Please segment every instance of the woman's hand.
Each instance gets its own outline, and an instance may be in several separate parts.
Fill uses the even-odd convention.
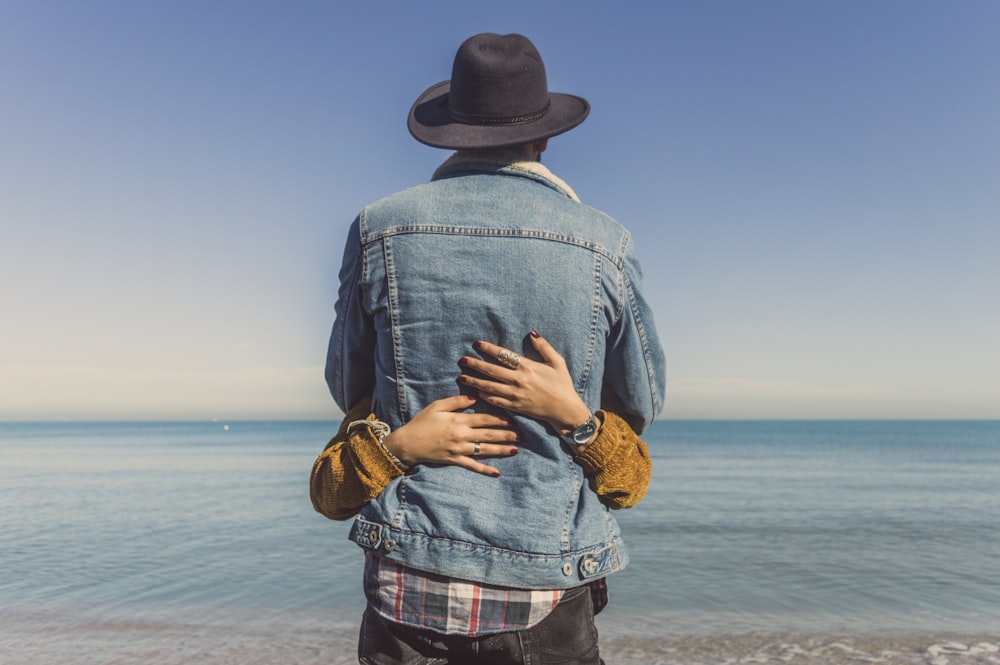
[[[544,361],[540,362],[517,356],[504,348],[488,342],[477,342],[474,347],[482,353],[497,359],[502,365],[467,356],[460,359],[459,364],[466,370],[472,370],[481,377],[463,373],[458,380],[460,384],[478,390],[481,398],[489,404],[549,422],[560,434],[566,435],[590,417],[591,412],[576,391],[564,360],[547,341],[535,332],[531,331],[531,342]],[[501,355],[504,351],[518,360],[515,364]]]
[[[460,395],[435,401],[416,414],[408,423],[386,435],[382,442],[386,449],[405,464],[433,463],[454,464],[482,474],[498,477],[500,471],[478,461],[478,457],[510,456],[517,454],[519,449],[510,445],[518,440],[517,432],[509,429],[510,420],[496,415],[460,412],[475,404],[476,398],[470,396]]]

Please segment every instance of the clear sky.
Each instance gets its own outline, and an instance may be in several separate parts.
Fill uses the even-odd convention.
[[[632,230],[668,359],[667,418],[1000,418],[1000,3],[989,0],[691,0],[687,2],[315,2],[2,0],[0,18],[0,419],[338,418],[322,376],[345,229],[364,203],[425,180],[447,153],[417,144],[405,130],[405,114],[420,91],[449,76],[454,50],[475,32],[520,32],[532,38],[546,62],[551,90],[586,96],[593,110],[584,125],[552,141],[545,162],[590,204],[607,211]]]

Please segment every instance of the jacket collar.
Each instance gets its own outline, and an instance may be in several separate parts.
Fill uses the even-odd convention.
[[[513,175],[523,175],[540,181],[561,192],[574,201],[580,202],[579,198],[570,186],[539,162],[522,160],[519,154],[500,151],[480,151],[471,150],[456,152],[443,163],[434,173],[432,181],[460,172],[473,170],[491,172],[502,172]]]

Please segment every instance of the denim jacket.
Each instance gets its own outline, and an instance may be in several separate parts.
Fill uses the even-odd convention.
[[[493,156],[458,152],[436,172],[432,181],[385,198],[364,209],[351,226],[340,273],[340,287],[326,368],[327,382],[338,406],[345,411],[371,392],[373,412],[396,429],[432,401],[457,393],[458,361],[478,339],[492,341],[538,361],[527,335],[534,328],[565,357],[579,394],[591,409],[599,408],[603,389],[613,392],[619,413],[640,433],[660,411],[663,399],[665,362],[649,308],[640,290],[641,277],[629,232],[607,215],[580,203],[571,189],[539,163],[497,159]],[[529,418],[512,416],[520,437],[520,455],[490,461],[502,474],[496,479],[452,465],[420,464],[392,483],[356,517],[350,536],[359,546],[405,565],[446,576],[518,588],[565,589],[624,568],[629,560],[616,520],[591,489],[567,445],[548,425]],[[480,401],[473,409],[492,409]]]

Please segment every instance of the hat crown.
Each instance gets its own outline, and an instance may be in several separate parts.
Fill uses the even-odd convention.
[[[513,124],[534,120],[544,115],[550,102],[544,65],[536,48],[526,37],[517,34],[503,35],[485,33],[468,38],[461,46],[456,54],[452,70],[449,112],[454,120],[465,123],[480,124]]]
[[[583,97],[548,90],[546,72],[539,53],[530,40],[519,34],[502,35],[484,33],[468,38],[458,49],[453,63],[451,79],[437,83],[423,92],[413,104],[407,117],[407,127],[414,138],[430,146],[460,150],[497,148],[521,145],[561,134],[580,124],[589,115],[590,105]]]

